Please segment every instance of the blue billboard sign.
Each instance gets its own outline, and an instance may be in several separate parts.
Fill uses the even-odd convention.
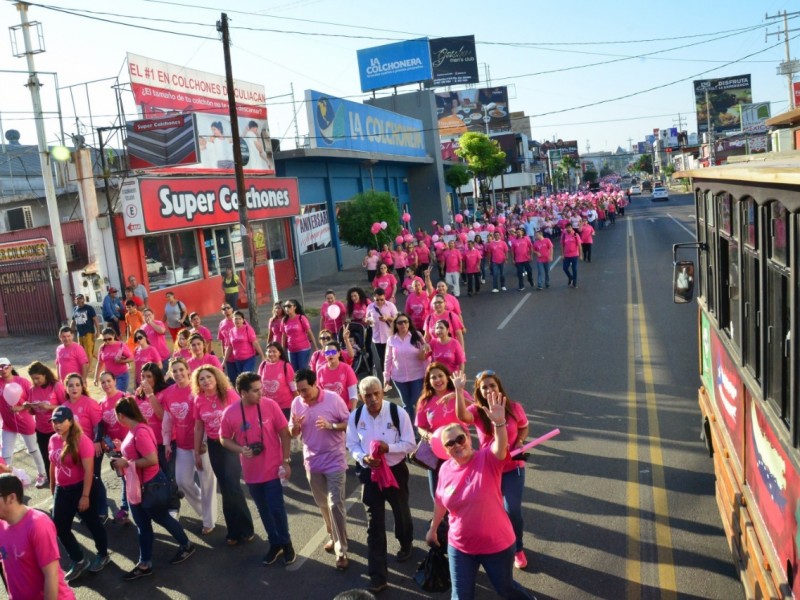
[[[368,105],[361,104],[326,95],[312,90],[306,90],[306,100],[311,146],[317,148],[331,148],[361,152],[378,153],[415,157],[427,157],[424,139],[422,121]]]
[[[429,80],[433,78],[429,42],[427,38],[406,41],[359,50],[357,52],[360,79],[362,92]]]

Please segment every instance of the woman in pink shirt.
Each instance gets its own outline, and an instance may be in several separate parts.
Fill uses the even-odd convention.
[[[203,365],[207,364],[222,369],[221,363],[215,355],[207,353],[205,341],[201,335],[197,334],[193,334],[189,341],[189,348],[191,352],[191,356],[187,360],[187,364],[191,372]]]
[[[281,343],[282,337],[283,336],[282,323],[285,314],[283,310],[282,303],[279,301],[274,303],[271,316],[268,323],[269,335],[268,333],[267,343],[276,342]]]
[[[463,424],[455,423],[448,425],[440,434],[440,439],[450,457],[441,467],[435,498],[434,515],[425,539],[429,545],[440,546],[437,531],[445,515],[449,512],[448,547],[448,561],[453,587],[453,598],[474,598],[477,572],[482,565],[499,597],[523,600],[534,600],[533,596],[513,580],[514,532],[504,509],[500,488],[501,476],[508,450],[507,421],[504,396],[493,394],[488,397],[489,406],[484,411],[494,433],[492,444],[477,451],[473,450],[468,429]],[[463,394],[466,378],[457,378],[456,394]]]
[[[326,363],[317,370],[317,383],[319,387],[336,393],[344,402],[349,410],[353,410],[358,400],[358,396],[356,388],[358,381],[352,368],[341,360],[341,346],[336,342],[332,340],[327,342],[324,348]]]
[[[424,328],[425,320],[430,312],[430,300],[428,295],[423,289],[422,281],[418,278],[414,278],[411,291],[406,299],[404,310],[409,316],[416,329],[420,331]]]
[[[577,288],[577,274],[578,258],[580,254],[581,244],[580,236],[575,232],[571,224],[567,224],[564,233],[562,234],[561,241],[563,269],[568,278],[568,287],[573,287]]]
[[[455,313],[445,309],[445,298],[440,295],[436,295],[433,299],[432,303],[433,311],[427,315],[424,325],[425,339],[429,342],[434,336],[434,331],[435,323],[439,320],[446,320],[450,325],[450,332],[459,342],[465,350],[464,335],[465,330],[462,319]]]
[[[32,386],[29,380],[18,375],[7,358],[0,358],[0,417],[2,421],[2,458],[11,467],[18,434],[22,437],[29,454],[33,459],[38,473],[36,481],[37,485],[41,486],[48,476],[44,466],[43,458],[36,441],[34,417],[25,405],[29,402]]]
[[[432,362],[437,362],[442,364],[447,367],[450,372],[454,373],[463,369],[466,362],[464,351],[459,342],[450,335],[450,325],[448,321],[444,319],[436,320],[434,327],[434,335],[429,342],[429,356]]]
[[[431,257],[430,250],[425,240],[421,240],[414,249],[417,265],[417,276],[423,276],[424,272],[430,267],[431,261]]]
[[[394,269],[397,275],[400,287],[403,288],[404,281],[407,267],[408,267],[408,254],[404,249],[402,245],[397,245],[396,250],[392,253],[394,265]]]
[[[329,330],[337,335],[343,328],[347,318],[345,305],[340,301],[336,300],[335,294],[333,290],[327,290],[325,294],[325,300],[320,309],[320,329],[325,329]]]
[[[128,345],[119,340],[119,338],[114,329],[108,327],[103,329],[102,333],[103,341],[98,350],[98,358],[95,370],[94,379],[95,386],[98,386],[98,376],[101,371],[108,371],[113,373],[116,378],[116,385],[119,390],[127,391],[129,383],[129,363],[134,362],[133,355]]]
[[[181,357],[186,359],[190,358],[192,354],[189,345],[189,341],[192,334],[189,328],[182,328],[177,333],[175,340],[175,345],[172,354],[172,358]]]
[[[593,227],[588,223],[588,219],[583,218],[579,233],[581,241],[581,245],[584,262],[591,262],[591,258],[593,242],[593,238],[595,234]]]
[[[236,310],[234,314],[234,328],[228,332],[228,346],[226,350],[224,359],[228,363],[232,357],[234,371],[231,378],[233,382],[239,374],[248,371],[254,371],[256,367],[256,355],[264,361],[264,354],[253,328],[246,320],[242,311]]]
[[[167,327],[163,322],[156,320],[152,309],[146,308],[143,312],[145,323],[141,328],[147,335],[149,342],[158,352],[161,359],[162,369],[166,370],[168,367],[168,362],[171,354],[167,345],[166,339]]]
[[[42,363],[37,361],[31,364],[27,370],[32,382],[32,387],[29,393],[27,405],[34,415],[37,442],[44,464],[44,473],[48,475],[43,481],[37,482],[36,487],[40,489],[49,485],[49,471],[50,466],[48,448],[49,441],[53,434],[53,428],[50,419],[53,410],[65,400],[65,389],[62,383],[58,381],[52,370]]]
[[[390,273],[395,270],[394,260],[394,256],[388,244],[383,244],[379,257],[381,263],[386,265]]]
[[[101,419],[98,429],[98,437],[102,439],[109,438],[113,440],[122,440],[129,431],[117,422],[115,408],[117,403],[125,394],[116,388],[115,378],[112,373],[105,371],[100,374],[100,386],[104,393],[105,397],[100,403]],[[122,480],[122,494],[120,507],[114,515],[114,521],[118,524],[128,524],[129,506],[125,489],[126,482],[123,476]],[[113,451],[107,444],[101,443],[102,449],[106,452]]]
[[[65,575],[65,581],[70,582],[80,576],[87,568],[92,572],[100,572],[109,562],[107,534],[98,514],[98,505],[101,499],[95,485],[94,464],[95,446],[76,421],[72,411],[67,406],[60,406],[53,413],[51,420],[55,435],[51,436],[48,448],[50,459],[50,488],[54,498],[52,514],[58,537],[70,558],[71,564]],[[72,523],[76,514],[88,529],[95,543],[97,554],[90,564],[72,530]]]
[[[509,449],[514,450],[523,446],[529,430],[528,420],[524,408],[518,403],[508,399],[499,377],[490,369],[477,374],[475,385],[475,403],[469,406],[463,401],[456,400],[456,410],[458,418],[466,424],[474,424],[477,430],[480,448],[490,447],[494,440],[494,431],[486,413],[489,407],[489,398],[496,396],[506,400],[505,405],[506,427]],[[524,525],[522,511],[522,496],[525,485],[525,460],[512,460],[508,456],[502,469],[501,491],[505,508],[512,525],[515,536],[515,550],[514,563],[517,568],[524,569],[527,565],[527,559],[523,549],[523,537]],[[456,387],[460,384],[460,379],[463,375],[453,376]]]
[[[137,344],[137,348],[134,352],[134,375],[135,385],[138,386],[141,381],[141,370],[144,365],[152,362],[161,364],[161,357],[157,350],[149,342],[149,336],[142,328],[134,334],[134,340]]]
[[[130,431],[121,443],[121,457],[113,459],[113,467],[119,469],[133,469],[142,485],[142,496],[137,503],[129,496],[131,511],[138,530],[139,552],[139,559],[134,568],[123,576],[123,580],[130,581],[152,574],[152,553],[154,540],[153,521],[165,528],[180,545],[170,564],[178,564],[189,558],[195,551],[180,523],[170,515],[166,505],[149,505],[147,501],[148,485],[169,486],[166,475],[159,468],[155,437],[152,431],[147,425],[134,399],[129,396],[122,399],[116,406],[117,420]],[[132,489],[128,488],[129,495]]]
[[[304,313],[302,307],[296,299],[289,299],[283,304],[285,315],[283,321],[283,337],[281,345],[288,351],[290,362],[295,371],[307,367],[310,358],[312,346],[316,351],[316,343],[310,323]]]
[[[387,301],[394,303],[395,301],[395,295],[397,288],[397,279],[390,271],[388,265],[382,263],[379,267],[379,274],[372,280],[373,289],[381,288],[384,290]]]
[[[261,377],[263,395],[276,402],[286,416],[290,414],[291,404],[295,395],[294,370],[289,362],[284,349],[279,343],[273,342],[267,345],[266,358],[259,366],[258,373]]]
[[[375,277],[380,259],[378,252],[374,249],[369,249],[362,262],[362,265],[367,271],[368,280],[371,284]]]
[[[191,335],[200,334],[206,343],[206,352],[212,352],[212,345],[213,337],[209,329],[202,325],[201,316],[196,312],[192,312],[189,316],[191,326],[189,339],[191,339]]]
[[[385,383],[384,390],[388,392],[394,383],[404,407],[408,413],[413,424],[415,419],[415,405],[422,391],[423,383],[427,361],[426,356],[430,349],[407,313],[399,312],[392,324],[392,334],[387,342],[383,378]]]
[[[372,301],[367,297],[363,288],[359,287],[353,287],[347,290],[347,314],[350,322],[357,323],[363,326],[365,339],[364,340],[364,347],[370,350],[366,353],[367,363],[371,372],[374,367],[374,361],[371,350],[372,346],[372,328],[367,325],[366,320],[367,310]]]
[[[174,474],[174,462],[167,459],[166,446],[172,445],[173,439],[164,439],[162,431],[164,411],[162,396],[164,391],[168,388],[159,363],[152,362],[143,365],[141,382],[135,391],[134,398],[140,411],[154,435],[156,443],[160,469],[171,479]]]

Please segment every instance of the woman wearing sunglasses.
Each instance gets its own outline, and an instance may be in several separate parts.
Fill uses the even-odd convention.
[[[427,316],[424,324],[425,338],[428,343],[435,335],[434,330],[436,322],[440,320],[446,320],[450,326],[449,328],[450,334],[458,340],[465,351],[464,334],[466,329],[460,316],[454,312],[446,309],[446,301],[443,295],[438,294],[434,296],[432,303],[433,310]]]
[[[288,352],[290,362],[295,371],[307,367],[311,354],[312,346],[315,350],[317,347],[310,323],[304,313],[301,305],[294,299],[286,300],[283,306],[285,314],[282,323],[283,330],[282,339],[282,345]]]
[[[112,373],[105,371],[100,374],[100,386],[104,394],[104,399],[100,402],[101,418],[98,428],[98,439],[123,440],[129,431],[117,421],[115,408],[117,403],[125,394],[116,387],[116,378]],[[125,489],[126,484],[125,477],[121,478],[122,492],[120,507],[114,515],[114,522],[118,524],[124,524],[128,523],[129,506]],[[104,441],[103,450],[107,452],[112,450]],[[118,447],[113,449],[119,451]]]
[[[260,365],[258,370],[262,383],[263,395],[275,401],[288,419],[290,415],[291,404],[295,394],[296,386],[294,382],[294,370],[289,362],[284,348],[278,342],[272,342],[267,345],[266,358]]]
[[[230,332],[235,326],[233,318],[233,307],[227,303],[223,303],[221,309],[224,318],[220,322],[218,329],[217,337],[221,344],[222,348],[222,355],[225,356],[229,345],[228,337]],[[230,379],[234,375],[235,367],[233,357],[225,361],[225,371]]]
[[[135,385],[138,386],[141,381],[141,372],[144,365],[148,363],[161,363],[161,358],[159,353],[154,347],[150,345],[148,335],[145,331],[140,329],[134,335],[134,339],[137,345],[134,355],[134,369]]]
[[[422,391],[426,367],[428,361],[426,357],[430,349],[406,313],[400,312],[392,324],[392,334],[387,343],[384,370],[384,391],[389,391],[393,382],[404,406],[413,424],[415,418],[415,404]]]
[[[489,447],[493,443],[495,430],[486,412],[490,405],[489,398],[500,397],[504,399],[507,438],[510,451],[522,447],[528,434],[529,424],[524,408],[518,403],[507,399],[506,393],[499,378],[494,371],[487,370],[478,374],[475,383],[475,403],[469,406],[456,395],[456,411],[458,419],[464,423],[475,425],[478,433],[479,448]],[[525,484],[525,460],[513,460],[509,458],[504,462],[501,481],[501,490],[503,501],[515,535],[515,543],[514,566],[523,570],[527,565],[527,559],[523,549],[523,535],[524,525],[522,513],[522,496]],[[462,375],[454,375],[454,383],[457,389]]]
[[[98,358],[95,371],[94,380],[95,387],[99,385],[98,376],[102,371],[107,371],[113,374],[116,379],[116,386],[118,390],[127,391],[129,383],[129,363],[134,361],[132,352],[128,346],[121,341],[115,331],[111,328],[105,328],[102,332],[103,341],[98,350]]]
[[[357,386],[358,380],[352,368],[348,365],[341,361],[341,347],[336,341],[328,341],[324,348],[324,355],[327,363],[317,371],[317,383],[319,387],[336,393],[342,398],[349,410],[353,410],[358,400]]]
[[[485,393],[486,406],[479,409],[493,431],[491,443],[475,451],[472,447],[469,431],[465,425],[458,423],[449,424],[440,432],[440,440],[450,458],[441,465],[435,497],[434,515],[425,539],[430,546],[440,546],[437,530],[445,515],[449,513],[448,550],[449,566],[452,584],[452,599],[474,599],[478,568],[482,565],[499,597],[517,600],[533,600],[533,596],[513,580],[515,537],[512,525],[504,508],[501,492],[501,476],[507,463],[508,441],[508,425],[507,400],[498,390]],[[466,378],[462,372],[452,377],[458,403],[464,404]],[[480,523],[490,523],[492,527],[480,527]]]

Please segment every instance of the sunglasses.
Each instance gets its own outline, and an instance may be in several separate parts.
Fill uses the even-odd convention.
[[[224,306],[220,308],[222,309],[221,310],[225,311],[233,309],[229,306]]]
[[[104,342],[110,342],[114,341],[114,338],[103,338]]]
[[[466,436],[462,433],[455,438],[447,441],[443,444],[447,448],[451,448],[456,445],[463,445],[466,441]]]
[[[328,336],[320,336],[320,341],[331,341],[332,339],[332,337]]]
[[[327,357],[335,356],[338,354],[338,350],[334,349],[324,350],[324,355]]]
[[[401,320],[397,320],[394,322],[398,325],[406,325],[410,322],[408,320],[402,319]]]
[[[284,307],[282,308],[287,309],[292,308],[295,306],[291,304],[286,304],[282,306]]]
[[[135,336],[134,341],[138,341],[137,342],[142,340],[146,339],[146,338],[139,336],[140,337],[136,337]]]
[[[491,370],[485,370],[480,372],[479,372],[476,377],[476,378],[480,378],[487,377],[487,376],[492,377],[496,375],[495,371]]]

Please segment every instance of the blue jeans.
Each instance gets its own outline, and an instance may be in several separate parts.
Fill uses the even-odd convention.
[[[231,382],[235,382],[236,376],[237,375],[235,362],[229,360],[224,363],[224,367],[226,374],[231,381]]]
[[[396,388],[406,411],[411,419],[412,425],[415,421],[415,409],[416,403],[422,391],[424,379],[419,379],[403,382],[392,380]]]
[[[288,519],[284,504],[283,489],[278,478],[266,482],[247,484],[251,496],[257,508],[267,534],[268,540],[271,546],[283,546],[291,542],[288,526]]]
[[[288,352],[289,360],[292,367],[295,372],[301,369],[307,368],[311,354],[311,348],[307,348],[309,349]]]
[[[179,522],[170,515],[166,507],[153,510],[145,510],[141,504],[130,504],[131,514],[138,530],[139,550],[139,564],[150,567],[152,560],[152,553],[154,538],[152,523],[156,522],[168,531],[181,547],[189,546],[189,539]],[[162,471],[154,479],[162,479],[165,484],[168,480]]]
[[[515,551],[518,552],[523,549],[523,535],[524,525],[522,513],[522,495],[524,490],[525,480],[525,469],[519,467],[509,472],[503,473],[501,481],[501,492],[503,497],[504,507],[509,517],[515,534],[516,540]]]
[[[85,512],[78,512],[78,505],[83,493],[83,482],[67,486],[55,486],[54,505],[52,515],[58,537],[71,560],[77,562],[86,557],[72,530],[72,524],[76,513],[88,529],[95,543],[98,556],[106,556],[108,552],[107,534],[97,513],[97,504],[98,496],[95,479],[90,490],[89,507]]]
[[[493,289],[498,289],[501,287],[505,287],[504,264],[502,263],[492,263],[491,266],[492,279],[493,285]]]
[[[128,371],[122,374],[115,377],[116,385],[117,390],[124,392],[122,393],[127,393],[129,383],[130,375]]]
[[[550,283],[550,279],[549,277],[551,262],[537,262],[537,286],[540,288],[545,287],[549,287]]]
[[[578,257],[563,257],[563,270],[568,278],[568,283],[572,284],[573,283],[577,284],[577,275]]]
[[[242,373],[250,371],[255,371],[256,367],[256,355],[244,360],[236,360],[232,362],[233,368],[234,376],[230,381],[235,384],[235,379]]]
[[[513,580],[514,545],[509,546],[506,550],[492,554],[467,554],[459,551],[449,544],[448,549],[449,566],[452,585],[451,600],[473,600],[475,596],[476,578],[479,567],[482,566],[497,594],[502,598],[512,600],[533,600],[533,596]]]

